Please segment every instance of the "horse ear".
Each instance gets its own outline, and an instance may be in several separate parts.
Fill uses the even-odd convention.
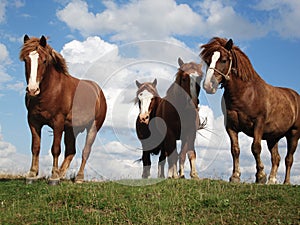
[[[40,42],[39,42],[42,47],[46,47],[47,43],[47,41],[44,35],[42,35],[41,39],[40,37]]]
[[[152,83],[155,88],[157,84],[157,79],[155,77],[155,79]]]
[[[142,84],[138,81],[136,79],[136,85],[139,89],[140,88]]]
[[[225,49],[229,51],[232,49],[233,43],[232,39],[229,39],[229,42],[228,40],[225,46]]]
[[[28,35],[26,33],[23,40],[24,40],[24,44],[25,43],[30,39]]]
[[[179,57],[178,59],[178,63],[180,67],[184,64],[183,60]]]

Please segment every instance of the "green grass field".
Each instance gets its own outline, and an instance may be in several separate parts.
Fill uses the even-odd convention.
[[[75,184],[67,180],[56,186],[49,186],[46,180],[41,180],[27,186],[24,179],[13,180],[3,179],[0,182],[0,224],[133,224],[300,224],[300,186],[283,185],[232,184],[227,182],[215,180],[164,180],[153,185],[143,185],[143,180],[135,180],[122,181],[123,185],[117,182],[88,182],[81,184]],[[133,183],[141,186],[132,186]]]

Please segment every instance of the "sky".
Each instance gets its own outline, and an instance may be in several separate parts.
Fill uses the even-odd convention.
[[[27,122],[27,113],[24,102],[26,84],[25,80],[24,63],[19,60],[19,54],[25,34],[37,37],[48,36],[48,43],[66,59],[71,74],[77,78],[94,80],[102,87],[108,103],[107,118],[97,137],[86,168],[86,179],[97,179],[116,180],[128,178],[140,178],[142,173],[142,163],[134,163],[141,155],[141,145],[136,136],[134,123],[138,113],[138,108],[133,101],[136,92],[135,79],[143,82],[158,79],[158,92],[163,97],[167,89],[173,81],[178,66],[176,61],[180,56],[185,62],[192,61],[199,63],[200,46],[206,43],[214,36],[229,38],[247,54],[255,69],[265,81],[272,85],[292,88],[300,93],[298,62],[298,56],[300,49],[300,2],[296,0],[251,0],[247,1],[227,0],[203,0],[199,1],[177,0],[120,0],[116,1],[84,0],[0,0],[0,173],[19,174],[23,175],[29,170],[31,161],[31,137]],[[232,163],[229,140],[224,128],[220,104],[223,90],[218,90],[217,95],[207,95],[202,88],[200,95],[200,117],[209,119],[207,129],[199,132],[195,143],[197,155],[197,169],[201,178],[208,178],[228,180],[232,170]],[[255,179],[255,162],[250,149],[252,139],[243,134],[239,134],[241,152],[240,163],[242,173],[241,180],[252,183]],[[43,128],[40,158],[40,176],[50,176],[52,163],[51,148],[52,135],[49,127]],[[78,137],[76,157],[71,164],[68,176],[74,175],[79,169],[84,133]],[[291,183],[300,184],[300,151],[298,146],[294,159],[291,176]],[[278,181],[283,183],[285,171],[284,160],[286,152],[286,142],[283,138],[278,145],[282,160],[279,168]],[[270,173],[270,154],[263,140],[262,158],[266,173]],[[156,177],[158,159],[154,156],[151,171],[151,177]],[[186,161],[185,172],[189,178],[189,165]]]

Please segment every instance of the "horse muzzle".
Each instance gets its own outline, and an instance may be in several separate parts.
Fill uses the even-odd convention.
[[[206,93],[211,94],[215,94],[218,88],[219,84],[218,80],[213,76],[209,81],[205,81],[203,84],[203,87],[206,92]]]
[[[27,86],[26,91],[29,96],[33,97],[39,95],[40,91],[40,89],[37,85],[37,87],[31,87]]]
[[[140,122],[145,124],[149,124],[149,118],[150,120],[149,113],[144,113],[139,115],[139,120]]]

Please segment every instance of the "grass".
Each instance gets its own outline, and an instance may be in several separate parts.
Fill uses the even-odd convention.
[[[38,181],[30,185],[26,185],[24,180],[20,179],[16,180],[2,179],[0,183],[0,224],[300,224],[300,186],[282,185],[231,184],[223,181],[213,180],[165,180],[153,185],[143,186],[143,180],[134,181],[125,181],[121,184],[116,182],[88,182],[81,184],[74,184],[66,180],[57,186],[49,186],[45,180]],[[123,185],[127,182],[131,184],[138,181],[140,186]]]

